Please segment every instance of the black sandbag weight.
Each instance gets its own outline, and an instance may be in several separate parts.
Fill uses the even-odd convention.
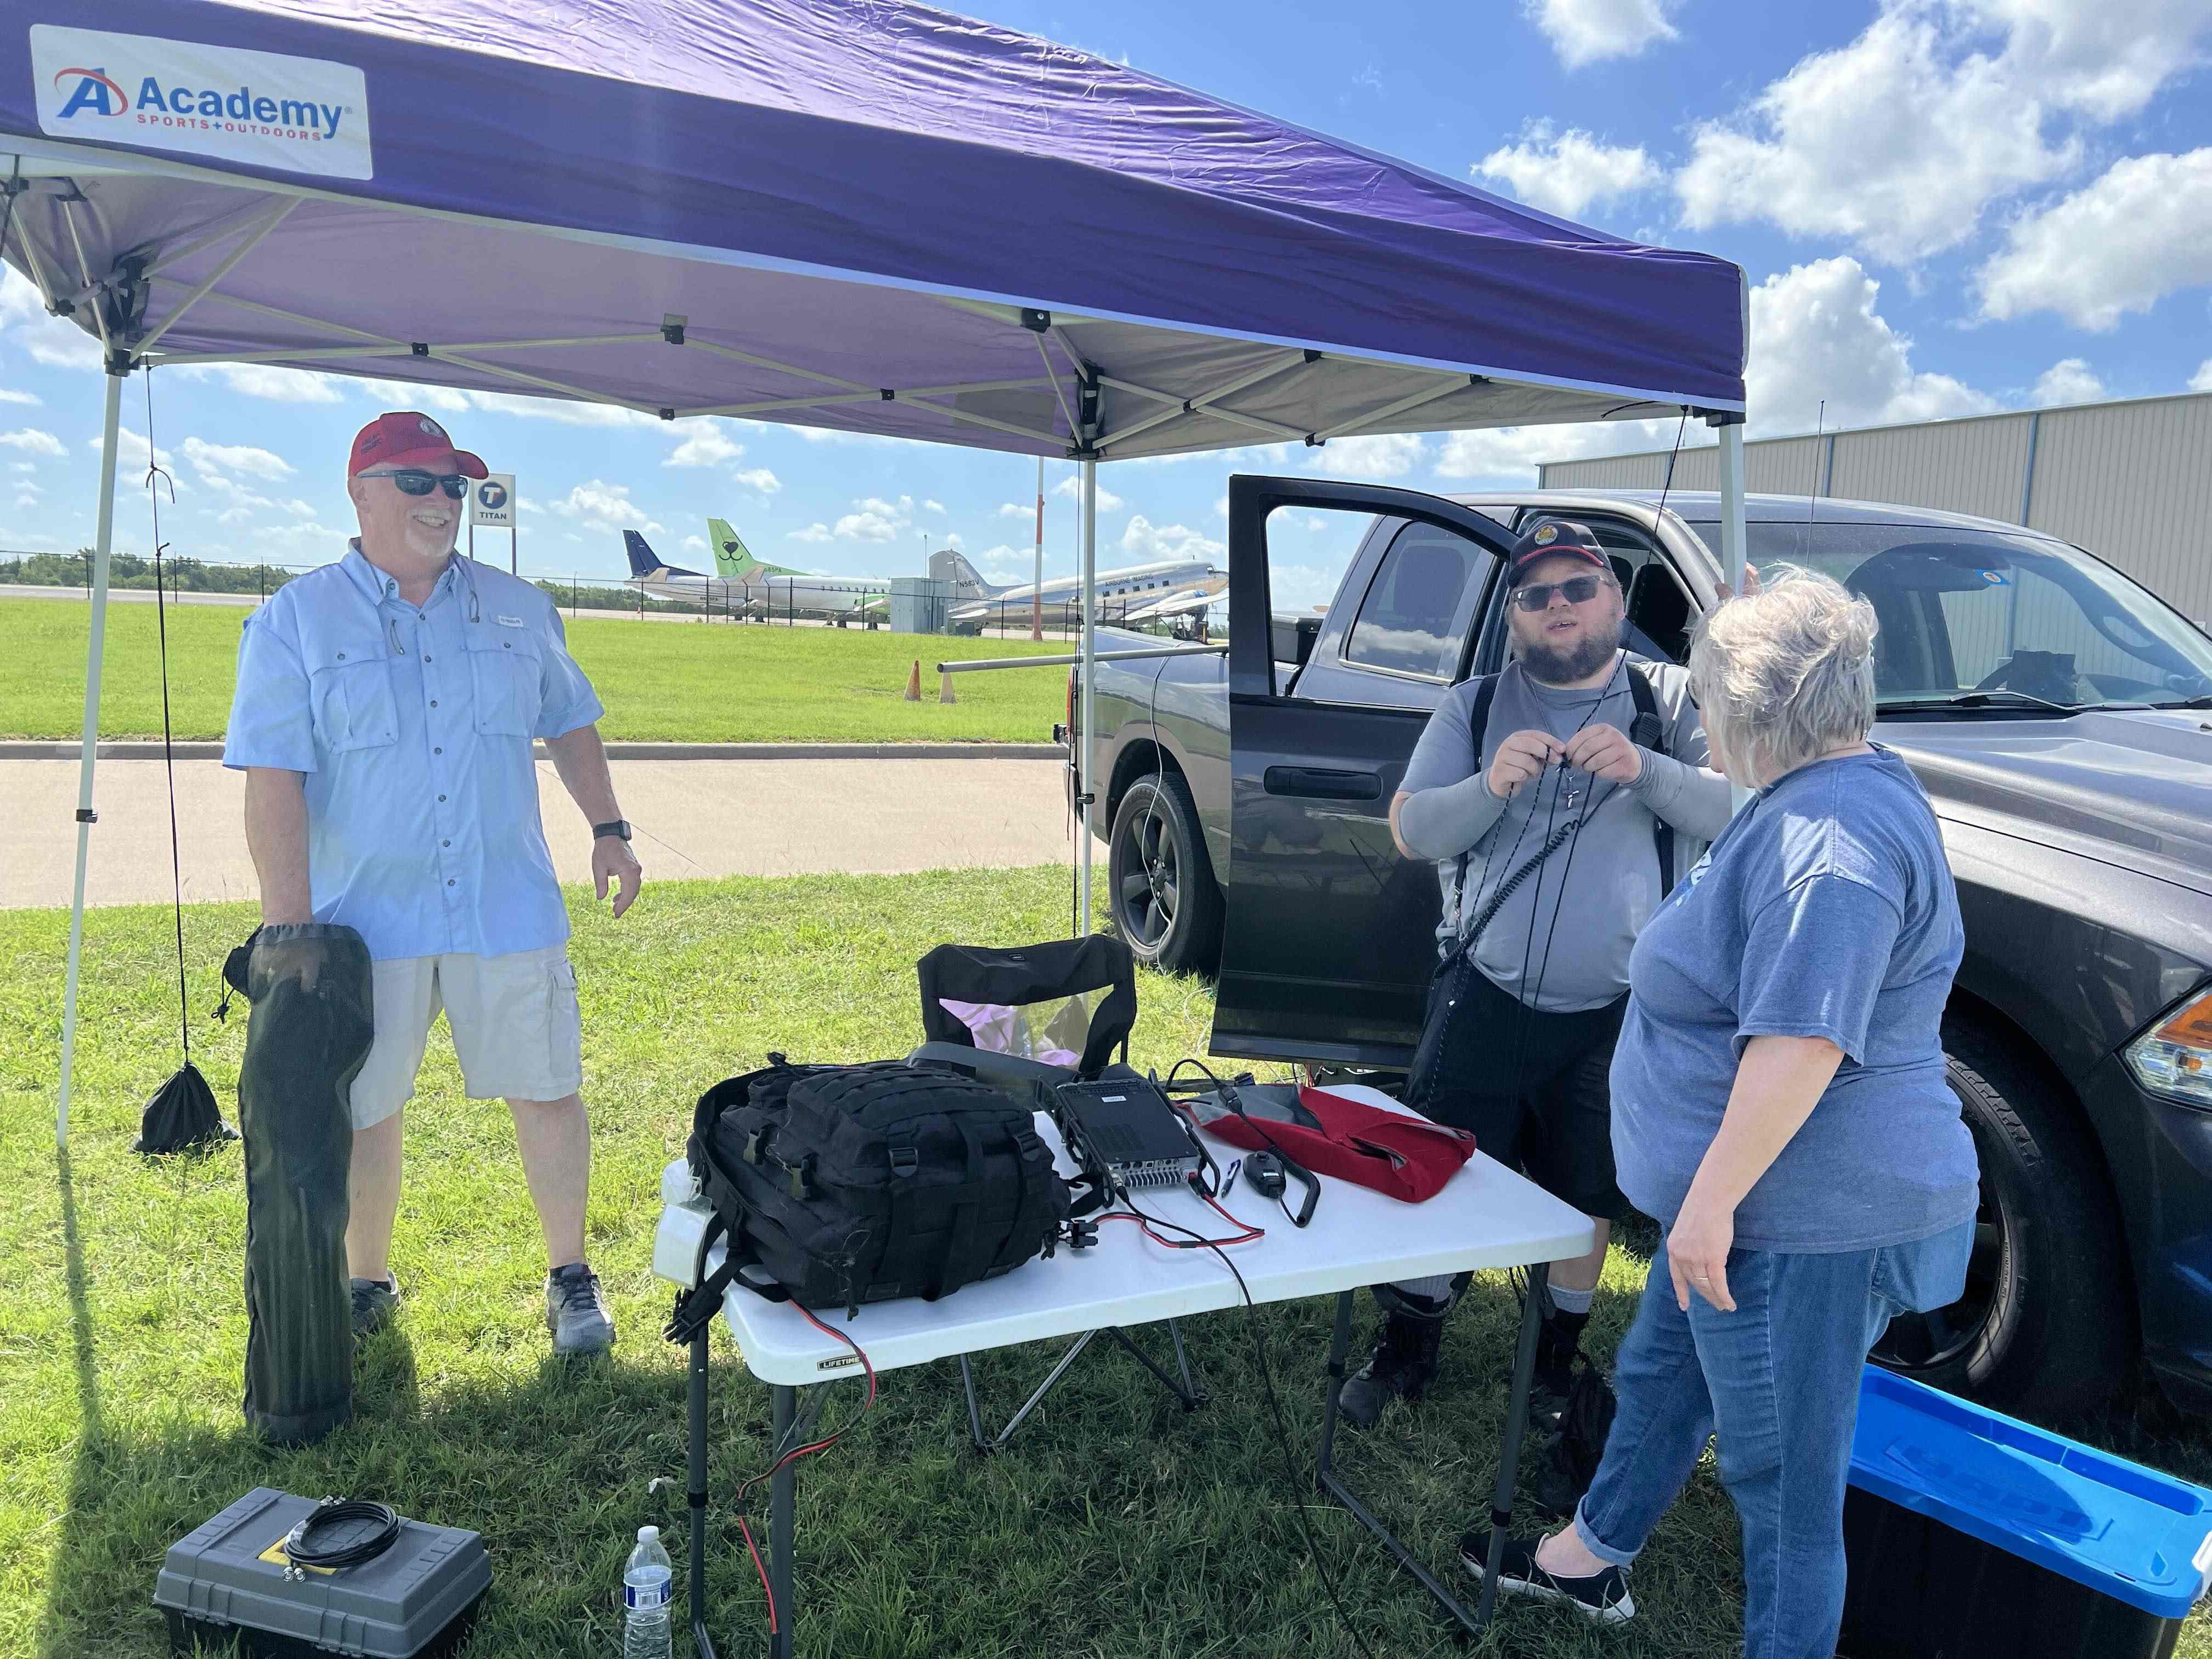
[[[354,929],[326,923],[268,924],[258,932],[246,968],[252,1012],[238,1087],[248,1198],[245,1285],[249,1318],[243,1407],[249,1426],[272,1441],[293,1445],[317,1441],[350,1418],[352,1364],[349,1283],[345,1250],[352,1129],[348,1097],[373,1037],[372,976],[368,948]]]

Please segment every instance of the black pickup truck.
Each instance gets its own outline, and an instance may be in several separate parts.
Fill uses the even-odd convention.
[[[2037,1416],[2065,1416],[2104,1397],[2135,1349],[2185,1408],[2212,1413],[2212,641],[2142,587],[2081,550],[2013,526],[1918,508],[1757,495],[1747,503],[1749,557],[1814,567],[1869,597],[1879,614],[1877,739],[1907,758],[1936,804],[1968,935],[1944,1030],[1954,1082],[1982,1159],[1984,1205],[1967,1296],[1950,1310],[1894,1325],[1877,1358],[1927,1381]],[[1100,830],[1108,842],[1109,916],[1141,957],[1168,969],[1218,973],[1215,1054],[1385,1069],[1405,1065],[1415,1037],[1441,899],[1435,872],[1395,854],[1386,814],[1425,716],[1450,684],[1503,665],[1505,636],[1499,556],[1524,520],[1554,513],[1589,524],[1611,553],[1626,595],[1631,650],[1680,661],[1694,618],[1717,597],[1720,501],[1711,494],[1611,491],[1449,496],[1304,478],[1233,477],[1230,489],[1230,653],[1102,665],[1094,693]],[[1299,617],[1271,611],[1269,576],[1333,532],[1357,550],[1327,611]]]

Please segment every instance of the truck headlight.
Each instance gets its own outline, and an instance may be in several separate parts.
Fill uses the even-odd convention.
[[[2137,1080],[2147,1088],[2212,1110],[2212,992],[2206,992],[2183,1003],[2169,1012],[2160,1024],[2124,1049],[2122,1057]]]

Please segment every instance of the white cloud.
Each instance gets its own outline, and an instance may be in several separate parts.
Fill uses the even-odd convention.
[[[9,470],[15,473],[33,473],[38,471],[37,464],[30,461],[19,461],[9,464]]]
[[[1444,439],[1434,471],[1437,477],[1486,487],[1533,485],[1538,463],[1670,447],[1677,441],[1678,419],[1529,426],[1452,433]],[[1684,447],[1711,440],[1709,432],[1694,422],[1683,428]]]
[[[448,414],[464,412],[471,408],[469,393],[450,387],[366,377],[353,383],[372,400],[388,409],[411,408]]]
[[[67,319],[49,315],[36,288],[11,267],[0,263],[0,335],[19,345],[37,362],[48,367],[80,369],[98,368],[101,358],[98,339]]]
[[[1033,574],[1033,548],[1016,548],[1004,544],[994,546],[974,556],[970,562],[985,580],[997,586],[1027,585],[1031,581]]]
[[[964,539],[959,532],[952,531],[945,533],[942,538],[943,544],[947,549],[960,550],[964,544]]]
[[[143,474],[148,469],[150,452],[148,439],[126,426],[118,426],[118,477]],[[173,476],[175,470],[174,457],[171,451],[161,451],[159,465]],[[104,442],[98,434],[86,441],[86,447],[95,454],[101,453]]]
[[[1101,513],[1116,512],[1123,508],[1126,504],[1124,498],[1115,494],[1101,483],[1097,487],[1096,493],[1098,509]],[[1062,478],[1050,491],[1051,495],[1079,500],[1081,492],[1079,476],[1072,474]],[[1024,514],[1034,514],[1033,501],[1018,509]]]
[[[2198,368],[2188,385],[2188,390],[2198,392],[2212,392],[2212,358],[2208,358]]]
[[[27,485],[19,486],[19,492],[14,501],[14,507],[18,509],[28,509],[35,507],[39,502],[36,491]]]
[[[1911,342],[1875,311],[1880,284],[1848,255],[1805,264],[1771,276],[1751,290],[1747,400],[1754,431],[1811,431],[1824,399],[1827,427],[1937,419],[1986,411],[1997,406],[1994,398],[1949,376],[1911,368]]]
[[[778,494],[781,488],[781,482],[774,471],[765,467],[733,470],[730,476],[737,483],[762,495]]]
[[[1524,0],[1524,12],[1552,44],[1563,64],[1571,70],[1604,58],[1637,56],[1657,40],[1677,38],[1668,15],[1680,5],[1680,0]]]
[[[1026,520],[1032,518],[1035,509],[1035,503],[1009,502],[1001,503],[996,512],[996,517]]]
[[[313,505],[298,498],[294,498],[283,503],[284,509],[297,518],[304,520],[313,520],[318,517],[318,510]]]
[[[0,387],[0,404],[7,404],[30,406],[40,406],[42,401],[38,396],[27,391],[4,387]]]
[[[1499,181],[1515,198],[1546,211],[1576,220],[1589,207],[1609,204],[1662,182],[1665,173],[1642,147],[1609,147],[1580,129],[1557,135],[1549,121],[1528,123],[1517,143],[1494,150],[1473,165],[1473,173]]]
[[[186,364],[180,372],[194,380],[219,379],[229,391],[245,396],[281,402],[307,404],[331,404],[341,401],[338,376],[322,372],[300,370],[268,364]]]
[[[1882,259],[1909,264],[1970,238],[1990,202],[2057,177],[2075,164],[2077,143],[2046,143],[2044,103],[2002,64],[1947,33],[1921,5],[1895,3],[1848,46],[1806,56],[1733,119],[1701,124],[1694,132],[1691,158],[1674,179],[1685,223],[1693,230],[1763,219],[1795,235],[1843,239]]]
[[[941,502],[933,499],[925,499],[922,504],[924,510],[941,514],[946,513],[946,509]]]
[[[832,531],[836,538],[879,543],[888,543],[912,528],[912,497],[902,495],[896,504],[875,496],[854,500],[854,511],[838,518]]]
[[[825,543],[832,539],[831,533],[826,524],[817,521],[803,529],[787,532],[786,538],[805,543]]]
[[[719,427],[704,420],[674,423],[678,430],[688,429],[688,435],[662,464],[669,467],[693,467],[714,465],[736,460],[745,453],[744,446],[731,440]]]
[[[2111,396],[2106,387],[2084,359],[2072,356],[2057,362],[2039,377],[2032,390],[2030,402],[2037,407],[2100,401]]]
[[[1390,434],[1334,439],[1312,452],[1308,469],[1341,477],[1377,480],[1404,477],[1423,459],[1426,452],[1424,440],[1419,434]]]
[[[2081,329],[2108,331],[2127,313],[2147,311],[2162,297],[2179,289],[2212,282],[2212,146],[2182,155],[2154,154],[2123,159],[2087,185],[2014,223],[2003,250],[1983,264],[1976,276],[1983,317],[2002,321],[2050,309]]]
[[[2202,0],[1957,0],[1958,10],[2008,34],[2003,61],[2014,75],[2054,102],[2104,122],[2117,120],[2142,108],[2166,81],[2204,63],[2197,40],[2212,15]]]
[[[0,434],[0,446],[19,449],[27,453],[63,458],[67,454],[66,445],[53,434],[38,428],[26,428]]]
[[[1218,562],[1225,556],[1225,544],[1182,525],[1155,526],[1144,515],[1139,513],[1132,517],[1121,538],[1120,547],[1140,563],[1176,558]]]
[[[686,535],[681,544],[683,550],[702,554],[708,551],[708,545],[703,537],[696,533]]]
[[[1381,94],[1385,89],[1384,78],[1376,66],[1370,64],[1352,76],[1352,85]]]
[[[567,497],[550,502],[552,510],[562,516],[580,520],[586,528],[611,532],[634,528],[646,534],[665,533],[665,526],[647,518],[643,510],[630,500],[628,486],[595,479],[573,486]]]
[[[267,449],[247,446],[225,446],[209,443],[195,435],[187,438],[180,447],[181,453],[204,480],[218,472],[235,472],[273,482],[293,476],[295,470],[289,463]]]

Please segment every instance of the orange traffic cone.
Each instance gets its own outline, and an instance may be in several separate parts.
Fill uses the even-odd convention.
[[[953,684],[949,672],[940,672],[940,692],[939,701],[941,704],[953,704],[957,701],[953,689]]]
[[[915,659],[902,700],[911,702],[921,702],[920,666],[919,660]]]

